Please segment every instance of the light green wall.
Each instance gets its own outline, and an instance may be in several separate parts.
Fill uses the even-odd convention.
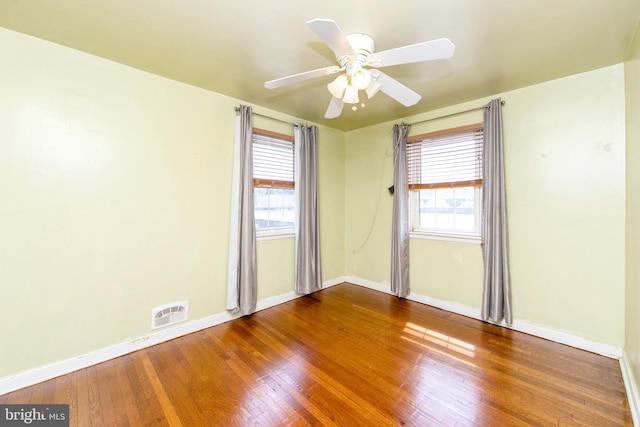
[[[625,198],[624,79],[623,67],[619,65],[512,92],[506,95],[505,126],[507,173],[510,252],[513,280],[515,317],[574,334],[587,339],[620,347],[624,347],[624,202]]]
[[[350,275],[380,283],[390,278],[390,232],[392,197],[386,189],[393,184],[393,150],[391,141],[392,135],[391,124],[384,124],[346,133],[345,155],[347,167],[345,175],[346,223],[345,241],[346,271]]]
[[[632,369],[636,384],[640,386],[640,261],[640,126],[640,35],[636,30],[636,35],[630,50],[628,58],[625,64],[626,102],[626,167],[626,252],[626,335],[625,350],[627,360]]]
[[[0,353],[0,378],[150,334],[151,307],[170,302],[188,300],[190,321],[225,312],[228,232],[235,108],[241,101],[172,81],[96,57],[0,28],[0,153],[0,279],[3,320],[0,331],[4,344]],[[326,280],[344,275],[344,133],[321,126],[319,146],[323,273]],[[258,241],[259,299],[293,291],[293,239]],[[256,119],[256,126],[283,132],[278,121]],[[290,122],[295,118],[255,107],[254,111]]]
[[[624,346],[625,186],[624,78],[622,65],[618,65],[498,95],[507,101],[503,111],[513,306],[514,318],[617,347]],[[392,182],[391,130],[393,122],[348,133],[346,144],[347,184],[346,268],[348,273],[378,283],[388,284],[390,271],[389,255],[390,251],[392,199],[385,190]],[[446,301],[454,301],[479,310],[481,304],[482,284],[482,255],[478,244],[410,239],[410,279],[412,292]],[[413,126],[412,134],[481,121],[481,112],[476,112]],[[397,120],[412,123],[482,105],[488,98],[417,116]],[[371,228],[375,207],[379,210]]]

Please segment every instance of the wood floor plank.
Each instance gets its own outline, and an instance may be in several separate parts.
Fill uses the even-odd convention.
[[[111,402],[110,399],[101,400],[99,382],[97,371],[101,365],[99,364],[87,368],[87,390],[89,410],[89,420],[81,420],[80,423],[86,422],[89,425],[96,426],[100,426],[113,420],[113,418],[105,417],[104,414],[110,415]]]
[[[162,384],[158,378],[157,372],[147,354],[146,350],[141,351],[142,362],[154,392],[154,394],[159,402],[166,420],[171,427],[182,427],[182,424],[171,403]]]
[[[632,422],[618,361],[350,284],[342,284],[262,311],[2,396],[0,403],[70,403],[70,425],[77,426],[249,426],[381,426],[385,425],[432,426],[632,426]]]
[[[144,426],[169,426],[163,415],[163,412],[154,393],[154,389],[150,382],[143,364],[143,360],[144,354],[142,350],[125,356],[125,370],[131,386],[134,393],[136,406]]]
[[[116,377],[116,383],[124,405],[124,412],[121,417],[121,423],[125,418],[130,425],[142,425],[143,421],[140,415],[136,402],[136,395],[127,375],[125,364],[129,360],[124,357],[120,357],[114,360],[115,373]]]
[[[75,377],[76,395],[77,396],[76,405],[73,412],[70,406],[70,424],[78,426],[92,425],[86,421],[90,419],[88,384],[88,378],[87,369],[81,369],[73,373]],[[32,386],[36,388],[38,386]]]

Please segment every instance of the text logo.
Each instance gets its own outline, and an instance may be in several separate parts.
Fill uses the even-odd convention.
[[[26,404],[11,404],[9,405],[0,405],[0,427],[28,426],[45,427],[69,427],[69,404],[34,405]]]

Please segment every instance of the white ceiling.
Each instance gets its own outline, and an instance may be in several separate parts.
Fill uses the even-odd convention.
[[[386,0],[303,1],[295,0],[0,0],[0,26],[28,34],[261,106],[343,130],[350,130],[550,80],[623,62],[640,16],[640,1],[636,0]],[[366,108],[353,111],[346,107],[339,119],[324,119],[324,113],[331,97],[325,86],[332,77],[323,77],[285,88],[270,90],[263,88],[264,81],[335,64],[334,55],[305,24],[312,18],[333,18],[345,33],[367,33],[374,37],[377,51],[444,37],[456,44],[455,56],[450,59],[388,67],[383,71],[422,95],[422,100],[408,109],[381,92],[368,102]]]

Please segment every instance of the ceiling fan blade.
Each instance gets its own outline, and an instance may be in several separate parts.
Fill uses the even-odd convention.
[[[355,54],[355,52],[343,33],[338,26],[335,21],[328,19],[314,19],[307,22],[307,24],[316,35],[335,53],[337,57],[347,54]]]
[[[273,89],[292,84],[323,76],[329,75],[341,70],[341,68],[337,66],[331,66],[309,71],[285,77],[269,81],[264,84],[265,88],[269,89]]]
[[[326,111],[324,117],[329,119],[339,117],[344,107],[344,103],[341,99],[333,96]]]
[[[372,56],[371,66],[384,67],[394,65],[419,62],[440,59],[449,58],[454,56],[455,46],[448,38],[444,38],[415,44],[375,53]]]
[[[421,99],[421,95],[420,95],[394,79],[378,70],[375,71],[378,75],[377,80],[381,85],[380,90],[407,107],[414,105]]]

